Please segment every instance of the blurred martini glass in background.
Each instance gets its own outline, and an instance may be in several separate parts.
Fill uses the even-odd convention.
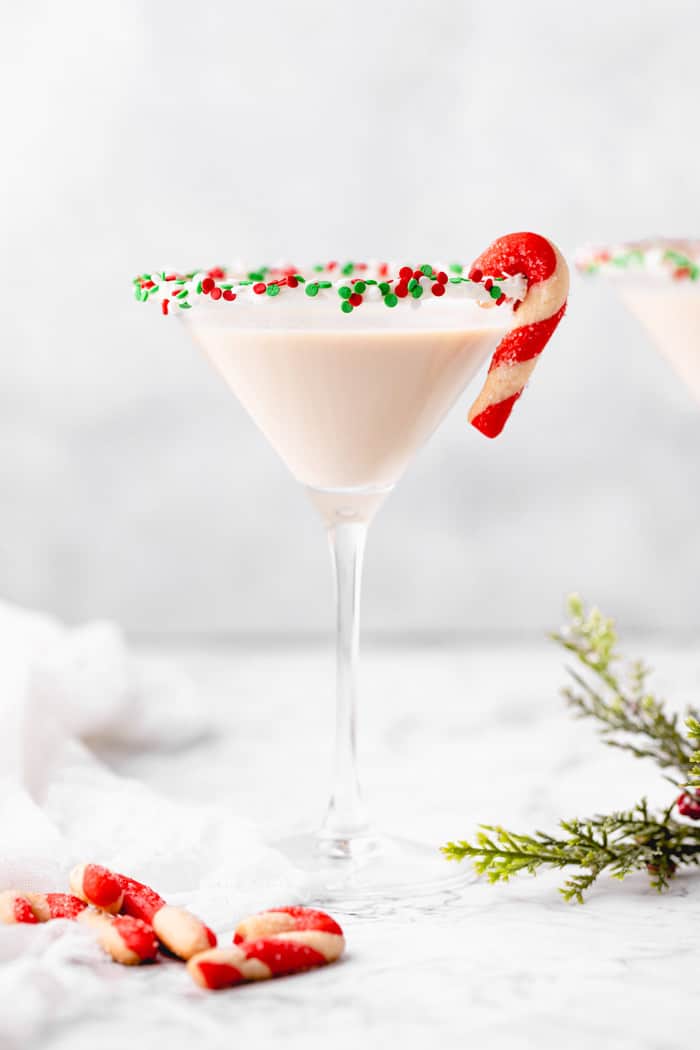
[[[658,238],[649,240],[583,248],[577,255],[576,266],[583,275],[599,275],[609,279],[622,301],[648,332],[658,348],[689,388],[696,400],[700,401],[700,241]]]
[[[163,313],[176,314],[307,493],[329,532],[337,598],[337,692],[335,757],[331,800],[319,831],[288,837],[275,844],[298,866],[309,872],[312,897],[320,902],[373,907],[379,899],[403,900],[449,889],[466,881],[466,873],[447,865],[437,849],[377,833],[367,817],[357,778],[355,747],[360,581],[367,526],[415,453],[437,427],[473,377],[514,326],[514,312],[521,304],[526,336],[490,374],[478,402],[480,414],[473,424],[492,436],[499,432],[563,310],[568,282],[565,264],[551,244],[533,234],[512,235],[521,254],[491,278],[477,270],[400,267],[392,271],[388,264],[330,264],[300,271],[290,266],[235,273],[221,269],[185,274],[162,272],[141,275],[135,282],[136,299],[156,299]],[[536,264],[534,307],[525,302],[529,285],[518,268],[523,250],[533,243],[543,256]],[[530,321],[533,310],[546,313],[552,302],[560,312],[543,323],[546,331]],[[535,345],[529,342],[532,331],[539,335]]]

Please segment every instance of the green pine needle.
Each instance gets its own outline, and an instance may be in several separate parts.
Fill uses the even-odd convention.
[[[500,826],[481,825],[473,844],[465,840],[447,843],[442,851],[449,860],[472,859],[477,874],[486,876],[491,883],[504,882],[523,871],[535,875],[539,869],[578,868],[559,889],[565,900],[583,903],[585,893],[603,872],[620,881],[635,870],[647,870],[652,887],[662,892],[680,865],[700,865],[700,827],[674,818],[675,797],[660,814],[651,814],[644,798],[632,810],[560,822],[560,834],[555,837],[539,831],[531,835],[514,834]],[[551,637],[576,659],[580,666],[567,669],[572,682],[562,693],[578,717],[595,719],[606,744],[640,757],[654,759],[661,769],[676,772],[679,786],[700,785],[700,711],[689,707],[685,720],[687,736],[680,727],[678,715],[666,713],[664,702],[648,690],[649,669],[640,661],[625,669],[617,650],[617,636],[613,621],[604,617],[597,608],[587,612],[580,597],[569,598],[570,625]]]

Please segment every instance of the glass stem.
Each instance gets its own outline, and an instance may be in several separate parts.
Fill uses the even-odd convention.
[[[321,841],[327,855],[337,857],[350,857],[354,854],[353,840],[367,840],[369,825],[358,781],[356,753],[356,720],[361,578],[367,523],[339,522],[329,528],[329,534],[336,586],[337,620],[337,691],[335,752],[332,795],[321,831]]]

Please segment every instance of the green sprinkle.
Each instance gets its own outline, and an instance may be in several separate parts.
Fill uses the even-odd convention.
[[[328,281],[321,281],[318,285],[320,289],[324,289],[331,288],[332,286],[332,282]]]
[[[202,293],[202,285],[201,280],[197,282],[196,291],[197,295]]]
[[[190,304],[186,302],[179,302],[178,305],[181,309],[192,309],[191,304]]]
[[[379,289],[383,296],[386,296],[390,291],[390,284],[386,282],[379,282]],[[394,303],[389,305],[395,305]]]
[[[462,278],[460,277],[452,277],[450,278],[449,279],[449,283],[456,284],[463,283]]]
[[[353,311],[353,307],[348,301],[344,301],[341,305],[341,310],[345,313],[349,313]]]
[[[395,307],[398,302],[398,297],[394,293],[390,292],[384,296],[384,302],[387,307]]]
[[[463,272],[463,267],[458,264],[452,264],[449,268],[451,273],[460,274]]]
[[[419,282],[415,278],[411,278],[408,283],[408,291],[413,292],[416,287],[419,287]]]
[[[345,300],[349,299],[349,298],[352,293],[351,288],[347,286],[341,286],[338,290],[338,295]]]
[[[230,284],[221,284],[220,286],[222,290],[231,290],[233,286],[233,285],[229,283]]]
[[[264,280],[264,271],[253,271],[248,274],[249,282],[259,282]]]
[[[342,274],[347,276],[352,274],[354,271],[354,263],[349,262],[344,265],[341,270]]]
[[[315,272],[323,272],[325,268],[323,265],[318,264],[313,267],[313,268]]]
[[[295,274],[294,276],[297,281],[304,284],[306,283],[306,280],[304,276],[300,274]]]
[[[318,293],[319,289],[319,283],[311,282],[306,284],[305,291],[307,295],[311,297],[315,297]]]
[[[279,285],[273,284],[269,284],[266,289],[266,294],[270,296],[275,296],[279,294],[280,290]]]
[[[425,264],[420,267],[422,273],[427,276],[431,276],[433,272],[433,267],[427,264]]]
[[[378,282],[376,280],[367,278],[364,282],[367,286],[372,286],[377,285]]]
[[[134,289],[134,291],[135,299],[138,301],[142,301],[143,296],[141,290],[137,285]]]
[[[491,298],[495,300],[499,298],[502,293],[500,287],[496,285],[493,285],[489,293]]]
[[[423,294],[423,287],[417,283],[415,288],[409,293],[416,299],[420,298]]]
[[[365,281],[360,280],[355,283],[354,287],[354,291],[360,294],[365,293],[367,285]]]

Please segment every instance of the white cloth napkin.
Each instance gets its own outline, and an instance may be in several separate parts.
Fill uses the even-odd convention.
[[[117,628],[106,622],[69,630],[49,617],[0,603],[0,888],[66,892],[70,867],[82,861],[96,861],[153,885],[169,902],[188,906],[219,932],[228,932],[238,916],[282,901],[295,902],[304,888],[303,876],[265,843],[254,825],[218,806],[185,806],[162,797],[140,783],[115,775],[90,750],[91,740],[126,747],[180,747],[208,730],[190,682],[170,668],[134,658]],[[0,1000],[13,1008],[0,1010],[0,1048],[7,1050],[23,1047],[50,1022],[77,1017],[105,994],[105,984],[125,986],[86,930],[70,922],[54,921],[41,926],[0,927]],[[166,964],[151,969],[152,975],[130,985],[130,1004],[157,980],[161,1009],[181,1009],[187,978],[179,964]]]

